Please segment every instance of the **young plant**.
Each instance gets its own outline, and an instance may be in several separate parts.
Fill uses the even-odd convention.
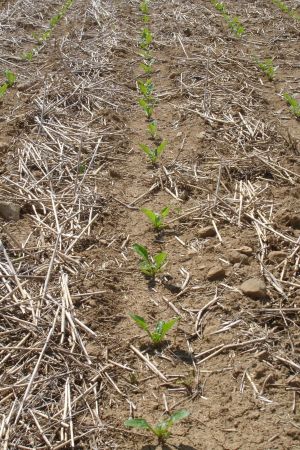
[[[223,2],[220,2],[215,0],[211,0],[213,5],[214,5],[217,10],[222,14],[227,14],[226,8]]]
[[[287,93],[285,93],[283,94],[285,101],[289,104],[291,112],[298,118],[300,118],[300,102],[293,96]]]
[[[245,29],[240,22],[237,16],[229,19],[228,24],[229,27],[233,33],[240,37],[245,33]]]
[[[149,28],[144,28],[142,31],[141,39],[140,44],[141,49],[146,50],[144,49],[149,49],[150,45],[151,45],[152,41],[153,40],[151,30],[150,32]]]
[[[140,144],[140,147],[142,151],[144,151],[149,158],[153,165],[154,164],[155,164],[167,145],[167,141],[163,141],[159,146],[154,149],[152,149],[148,146],[144,144]]]
[[[144,82],[142,80],[138,80],[138,87],[140,92],[144,97],[146,99],[149,101],[153,101],[154,84],[153,84],[152,80],[148,79]]]
[[[140,11],[143,13],[141,14],[148,15],[149,13],[149,0],[143,0],[140,5]]]
[[[150,16],[149,15],[145,15],[145,13],[142,17],[142,19],[146,25],[147,24],[150,22]]]
[[[140,66],[144,71],[146,75],[148,75],[152,74],[152,70],[153,62],[154,61],[150,60],[140,64]]]
[[[160,230],[165,227],[164,222],[164,220],[168,215],[170,211],[170,207],[165,207],[159,212],[161,213],[156,213],[153,211],[149,209],[145,208],[141,208],[141,212],[142,212],[148,217],[155,229],[156,230]]]
[[[275,75],[276,69],[276,67],[274,67],[272,59],[267,59],[263,61],[257,61],[257,65],[268,78],[271,82],[273,80]]]
[[[146,62],[151,61],[152,61],[153,64],[154,59],[152,54],[150,50],[151,49],[144,49],[146,50],[141,50],[139,54],[139,56],[141,56]]]
[[[289,7],[286,5],[284,1],[278,0],[271,0],[273,3],[274,4],[280,8],[282,12],[289,13],[290,11]]]
[[[154,120],[152,120],[148,125],[147,129],[152,139],[154,139],[156,138],[158,126],[156,121]]]
[[[161,344],[165,337],[167,332],[171,330],[176,323],[177,323],[179,319],[178,317],[170,320],[166,322],[162,321],[157,322],[157,323],[153,332],[152,333],[149,329],[149,325],[145,320],[143,317],[133,314],[129,314],[129,315],[133,320],[139,328],[146,332],[149,337],[154,345],[158,345]]]
[[[13,86],[15,82],[17,77],[16,76],[12,71],[8,70],[7,69],[4,73],[6,78],[6,80],[0,87],[0,98],[4,96],[9,88]]]
[[[25,52],[22,54],[22,58],[27,60],[28,61],[32,61],[32,60],[34,56],[34,50],[30,50],[32,51]]]
[[[62,19],[63,15],[62,13],[57,13],[59,14],[54,15],[51,19],[49,24],[51,28],[53,28],[58,24],[61,19]]]
[[[15,84],[17,76],[16,75],[16,74],[9,70],[7,70],[5,71],[6,83],[9,88],[11,87]]]
[[[141,429],[146,429],[152,432],[158,439],[159,443],[163,443],[172,435],[170,430],[175,423],[184,419],[188,417],[190,413],[186,410],[178,410],[172,414],[167,420],[159,422],[153,426],[149,424],[146,420],[142,418],[132,419],[125,421],[124,425],[127,427],[131,427]]]
[[[145,113],[147,117],[148,120],[151,120],[153,113],[154,109],[153,107],[153,103],[147,99],[143,98],[141,99],[139,99],[139,104]]]
[[[151,257],[148,252],[147,248],[139,244],[134,244],[132,248],[141,258],[140,265],[140,269],[142,273],[148,276],[153,277],[159,272],[166,262],[167,258],[167,253],[161,252]]]

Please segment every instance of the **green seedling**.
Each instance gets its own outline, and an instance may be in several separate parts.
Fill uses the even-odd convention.
[[[148,15],[149,13],[149,0],[143,0],[140,5],[140,10],[144,15]]]
[[[153,101],[154,84],[153,83],[150,79],[147,79],[144,83],[142,80],[138,80],[138,87],[140,92],[144,97],[146,100],[151,101],[149,100]]]
[[[144,28],[142,31],[142,33],[140,43],[140,48],[144,50],[149,48],[153,40],[151,30],[150,32],[149,28]]]
[[[263,61],[257,61],[257,65],[268,78],[271,82],[274,79],[276,70],[276,67],[274,67],[272,59],[267,59]]]
[[[34,50],[29,50],[31,51],[25,52],[22,54],[22,58],[28,61],[32,61],[34,56]]]
[[[6,85],[7,83],[8,87],[12,87],[15,84],[17,76],[12,71],[8,70],[6,70],[5,73],[6,81]]]
[[[158,126],[156,121],[154,120],[152,121],[151,121],[148,125],[147,129],[152,139],[154,139],[156,138]]]
[[[144,71],[146,75],[148,75],[152,74],[152,67],[153,63],[154,62],[150,61],[146,63],[141,63],[140,66]]]
[[[165,224],[164,225],[164,220],[168,215],[170,211],[170,207],[165,207],[159,212],[161,213],[157,213],[149,209],[145,208],[141,208],[141,212],[142,212],[148,217],[155,229],[156,230],[160,230],[164,228]]]
[[[245,29],[240,22],[238,17],[231,17],[226,8],[225,4],[216,0],[211,0],[211,2],[217,10],[219,12],[220,12],[226,22],[233,33],[240,37],[245,33]]]
[[[148,62],[148,61],[152,61],[153,64],[154,59],[150,50],[151,49],[144,49],[146,50],[141,50],[139,54],[139,56],[141,56],[144,60]]]
[[[161,252],[151,257],[148,252],[147,248],[139,244],[134,244],[132,248],[141,258],[140,267],[141,272],[146,275],[151,277],[155,277],[155,275],[159,272],[166,262],[167,258],[167,254],[165,252]]]
[[[154,149],[152,149],[148,146],[143,144],[140,144],[140,147],[142,151],[144,151],[149,158],[153,165],[154,164],[155,164],[167,145],[167,141],[163,141],[159,146]]]
[[[238,18],[239,17],[234,17],[228,21],[228,25],[232,32],[238,36],[239,37],[240,37],[245,33],[245,29],[240,22]]]
[[[141,98],[143,99],[139,99],[139,104],[145,113],[147,117],[148,120],[151,120],[153,113],[154,109],[153,107],[153,103],[147,99]]]
[[[289,13],[290,11],[289,7],[285,4],[285,2],[278,0],[271,0],[273,4],[274,4],[280,8],[282,12]]]
[[[86,165],[84,164],[80,164],[78,167],[78,173],[81,175],[85,173],[86,169]]]
[[[150,16],[148,15],[143,15],[142,18],[145,24],[148,24],[150,21]]]
[[[5,83],[3,83],[0,87],[0,98],[4,96],[6,94],[8,87],[9,86]]]
[[[54,15],[51,19],[49,24],[51,28],[54,28],[59,22],[62,18],[63,17],[62,13],[57,13],[59,14]]]
[[[180,410],[173,413],[167,420],[159,422],[153,426],[149,424],[146,420],[142,418],[130,419],[123,424],[127,427],[142,429],[146,429],[152,432],[158,439],[159,443],[163,443],[172,435],[170,430],[175,423],[184,419],[188,417],[190,413],[185,410]]]
[[[37,41],[39,45],[41,45],[51,36],[52,30],[47,30],[40,36],[36,33],[32,33],[33,38]]]
[[[283,96],[287,103],[289,104],[291,112],[298,118],[300,118],[300,102],[293,96],[287,93],[284,93]]]
[[[6,79],[6,80],[0,87],[0,98],[4,96],[9,88],[12,87],[15,83],[17,77],[15,76],[17,75],[12,72],[13,71],[7,70],[4,72]]]
[[[149,329],[149,325],[145,320],[143,317],[137,315],[131,314],[129,314],[129,315],[139,328],[146,332],[149,337],[154,345],[158,345],[161,344],[165,337],[168,331],[170,331],[173,327],[178,321],[179,319],[178,317],[170,320],[166,322],[162,321],[157,322],[157,323],[153,332],[152,333]]]
[[[226,8],[224,4],[222,3],[224,2],[219,2],[215,0],[211,0],[212,2],[212,3],[219,12],[223,14],[227,14]]]

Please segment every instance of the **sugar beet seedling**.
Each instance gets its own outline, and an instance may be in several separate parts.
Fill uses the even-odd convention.
[[[227,9],[223,1],[221,3],[217,0],[211,0],[211,2],[218,12],[220,12],[222,16],[227,23],[232,32],[239,37],[240,37],[245,33],[245,29],[240,22],[239,18],[235,16],[236,17],[231,17],[227,10]]]
[[[154,278],[155,276],[162,268],[166,264],[167,258],[167,253],[161,252],[155,255],[151,256],[149,254],[147,248],[139,244],[134,244],[132,248],[138,255],[141,259],[139,267],[141,271],[144,275],[149,276]]]
[[[153,120],[148,124],[147,130],[149,133],[152,139],[155,139],[157,134],[158,124],[157,126],[157,121]]]
[[[147,155],[150,160],[152,164],[156,164],[159,158],[165,149],[167,144],[167,141],[163,141],[160,145],[153,149],[151,149],[148,145],[142,144],[140,144],[140,147],[143,152]]]
[[[179,320],[178,317],[170,320],[166,322],[162,321],[158,321],[153,332],[149,331],[149,325],[143,317],[133,314],[129,314],[129,315],[139,328],[146,332],[149,337],[154,345],[158,345],[162,343],[168,331],[170,331],[173,327]]]
[[[4,72],[6,80],[5,81],[0,87],[0,98],[4,96],[9,88],[13,86],[15,84],[17,76],[12,71],[8,70],[7,70]]]
[[[267,59],[263,61],[259,61],[257,60],[256,62],[258,66],[267,77],[268,77],[269,81],[273,81],[275,76],[276,69],[277,69],[273,64],[273,60],[271,59]]]
[[[169,418],[164,421],[159,422],[153,426],[149,424],[146,420],[142,418],[130,419],[124,422],[124,426],[141,429],[146,429],[152,432],[158,439],[159,443],[163,443],[172,435],[170,430],[176,422],[180,421],[188,417],[190,413],[185,410],[180,410],[173,413]]]
[[[297,117],[295,118],[300,118],[300,103],[294,96],[287,93],[285,93],[283,94],[284,98],[289,105],[290,107],[290,111]]]
[[[158,231],[163,229],[165,227],[164,220],[168,215],[170,211],[170,207],[165,207],[159,212],[161,213],[157,213],[149,209],[145,208],[141,208],[141,212],[143,212],[148,218],[152,224],[154,228],[154,229]]]

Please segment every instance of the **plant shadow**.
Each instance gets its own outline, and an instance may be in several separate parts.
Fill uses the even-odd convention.
[[[170,345],[170,341],[169,340],[165,340],[158,344],[142,344],[140,347],[141,351],[146,351],[150,355],[152,356],[156,354],[157,352],[161,352],[165,349]]]
[[[172,349],[172,352],[175,357],[181,361],[187,364],[191,365],[193,364],[194,358],[192,354],[178,347],[174,348],[176,349]]]

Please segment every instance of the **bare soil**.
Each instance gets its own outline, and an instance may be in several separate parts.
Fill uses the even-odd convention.
[[[247,33],[241,38],[235,37],[209,0],[152,0],[150,27],[153,34],[154,80],[157,103],[154,114],[159,130],[158,142],[165,138],[169,143],[157,166],[150,165],[138,144],[155,145],[146,132],[147,122],[138,104],[137,80],[143,78],[138,44],[143,24],[138,0],[77,0],[31,62],[21,57],[36,44],[32,32],[45,31],[52,16],[61,8],[60,1],[15,0],[2,3],[0,14],[0,74],[9,68],[19,76],[16,84],[0,102],[0,201],[21,207],[19,220],[0,219],[2,245],[0,259],[1,281],[0,320],[1,385],[0,390],[0,437],[2,449],[81,449],[276,450],[300,448],[299,394],[300,346],[299,318],[300,306],[300,196],[299,183],[300,127],[281,95],[290,91],[300,100],[299,24],[267,0],[225,2],[232,16],[238,15]],[[143,417],[153,424],[179,409],[188,409],[191,417],[175,426],[167,444],[161,445],[145,430],[127,429],[123,422],[130,417]],[[181,317],[161,347],[155,348],[127,315],[131,312],[145,317],[153,328],[158,320]],[[169,263],[153,282],[140,273],[133,243],[147,246],[151,254],[166,251]],[[157,235],[139,208],[146,207],[157,211],[168,205],[171,209],[164,232]],[[256,277],[266,284],[266,294],[251,298],[240,289],[243,282]],[[270,83],[254,61],[272,57],[277,68],[275,80]],[[223,267],[224,273],[219,279],[211,280],[209,270]],[[210,237],[202,234],[204,227],[211,227]],[[298,7],[296,0],[287,2],[293,8]]]

